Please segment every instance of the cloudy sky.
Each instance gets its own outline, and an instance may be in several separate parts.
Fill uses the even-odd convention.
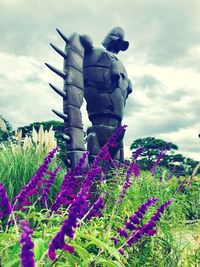
[[[178,145],[180,152],[188,156],[200,161],[200,141],[198,137],[200,130],[200,27],[199,19],[200,15],[200,0],[126,0],[122,1],[110,0],[86,0],[64,0],[0,0],[0,113],[11,122],[14,128],[28,124],[34,121],[41,121],[55,119],[50,109],[62,110],[62,100],[48,86],[49,81],[62,89],[62,80],[52,73],[44,66],[44,61],[62,69],[62,60],[49,46],[50,41],[61,48],[65,45],[54,29],[58,28],[68,35],[73,32],[90,35],[94,41],[95,45],[99,46],[106,33],[114,26],[122,26],[126,33],[126,38],[130,43],[129,51],[120,53],[119,57],[125,65],[129,76],[134,86],[134,93],[128,98],[124,123],[129,125],[125,138],[126,156],[130,155],[129,148],[132,141],[138,138],[152,136],[173,142]],[[90,125],[83,105],[83,120],[86,127]]]

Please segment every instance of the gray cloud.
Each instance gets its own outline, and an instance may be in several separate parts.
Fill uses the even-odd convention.
[[[138,82],[136,79],[136,87],[139,87],[144,89],[148,89],[153,87],[157,85],[161,85],[161,82],[151,75],[146,75],[142,76],[139,80],[138,78]]]
[[[143,1],[145,0],[137,1],[127,0],[126,2],[106,1],[101,2],[89,0],[84,2],[84,6],[80,0],[72,1],[59,0],[59,4],[56,0],[49,1],[45,0],[41,1],[37,0],[27,4],[26,0],[3,0],[0,5],[1,24],[0,25],[0,35],[1,41],[0,46],[1,50],[10,53],[31,55],[43,57],[48,54],[47,42],[52,41],[57,41],[54,28],[59,27],[68,34],[74,31],[82,33],[88,33],[99,43],[110,28],[116,25],[122,25],[126,30],[128,38],[130,42],[130,52],[140,57],[144,54],[146,62],[157,64],[181,64],[181,59],[188,56],[189,49],[196,45],[199,45],[200,39],[200,29],[197,27],[199,19],[200,2],[195,0],[187,1],[183,2],[179,0],[170,0],[166,3],[155,1],[157,0]]]
[[[50,108],[62,109],[61,99],[49,89],[47,83],[51,82],[62,88],[62,82],[44,67],[44,62],[48,62],[62,69],[62,59],[50,49],[49,41],[62,48],[64,44],[56,33],[55,28],[60,28],[67,35],[75,31],[81,33],[87,33],[93,38],[95,45],[99,45],[107,32],[114,26],[121,25],[126,30],[126,38],[130,43],[130,49],[125,53],[119,54],[119,58],[126,64],[131,66],[129,73],[133,83],[134,91],[127,101],[125,119],[129,125],[125,142],[127,147],[135,138],[154,135],[165,138],[169,137],[181,147],[183,151],[197,153],[198,147],[192,136],[197,133],[186,129],[193,129],[199,121],[200,107],[199,86],[198,81],[191,80],[192,85],[184,85],[185,73],[189,70],[196,75],[196,71],[200,70],[200,27],[199,29],[200,2],[196,0],[185,1],[177,0],[170,0],[166,2],[154,0],[145,1],[129,0],[117,2],[113,0],[107,1],[88,0],[84,2],[80,0],[73,1],[55,0],[49,1],[45,0],[41,1],[37,0],[28,3],[24,0],[1,0],[0,5],[0,53],[1,72],[0,77],[0,112],[15,126],[27,124],[33,121],[41,121],[55,118]],[[167,73],[169,68],[173,69],[174,77],[162,74],[164,69]],[[177,70],[181,71],[184,68],[183,76],[176,79]],[[85,110],[83,116],[87,126],[89,124]],[[174,84],[166,81],[173,78]],[[178,84],[177,79],[183,79],[182,83]],[[187,142],[183,137],[187,132]]]

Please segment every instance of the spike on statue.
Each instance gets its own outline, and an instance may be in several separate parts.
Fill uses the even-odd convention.
[[[49,86],[57,93],[62,97],[65,99],[67,98],[67,93],[63,91],[62,91],[50,83],[49,82]]]
[[[55,73],[61,77],[61,78],[66,79],[67,75],[68,74],[63,71],[59,70],[56,68],[47,63],[45,63],[46,66]]]
[[[69,120],[68,119],[68,115],[57,111],[53,109],[51,110],[59,117],[65,121]]]
[[[56,29],[58,33],[64,41],[68,44],[69,43],[69,39],[58,29]]]
[[[67,56],[67,54],[59,48],[56,46],[50,43],[50,46],[60,55],[64,58],[68,57]]]

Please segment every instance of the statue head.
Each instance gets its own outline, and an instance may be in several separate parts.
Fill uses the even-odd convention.
[[[106,49],[107,50],[116,54],[120,51],[125,51],[127,50],[129,46],[129,42],[124,40],[124,30],[120,27],[115,27],[108,33],[102,43],[102,44]]]

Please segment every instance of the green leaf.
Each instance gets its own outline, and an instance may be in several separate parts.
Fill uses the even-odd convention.
[[[117,261],[111,261],[116,264],[117,267],[121,267],[125,265],[120,265],[122,264]]]
[[[12,249],[10,256],[11,258],[15,256],[17,251],[20,247],[19,242],[17,242]]]
[[[45,251],[45,247],[44,240],[41,238],[37,238],[39,239],[34,240],[34,253],[36,261],[40,260],[40,259],[44,253]]]
[[[19,266],[17,263],[19,262],[19,258],[18,257],[13,260],[5,264],[4,267],[10,267]]]
[[[110,260],[100,259],[96,262],[99,264],[101,265],[99,266],[105,267],[103,266],[107,267],[111,267],[122,266],[124,265],[119,264],[121,265],[117,265],[113,263],[114,262]]]
[[[93,242],[90,242],[90,244],[92,243],[96,245],[96,246],[100,248],[104,251],[106,251],[112,256],[116,258],[122,265],[123,266],[124,266],[122,262],[121,261],[121,257],[123,260],[123,262],[126,262],[125,258],[122,256],[120,254],[115,248],[109,246],[105,243],[94,237],[84,234],[78,234],[77,237],[79,237],[87,239]]]
[[[69,265],[66,266],[72,267],[76,267],[75,260],[68,251],[67,253],[66,251],[65,256],[67,259],[67,261]]]
[[[84,257],[85,260],[86,258],[90,259],[90,257],[91,257],[89,252],[87,250],[80,246],[76,244],[73,244],[74,247],[76,252],[79,254],[81,254],[79,255]]]

